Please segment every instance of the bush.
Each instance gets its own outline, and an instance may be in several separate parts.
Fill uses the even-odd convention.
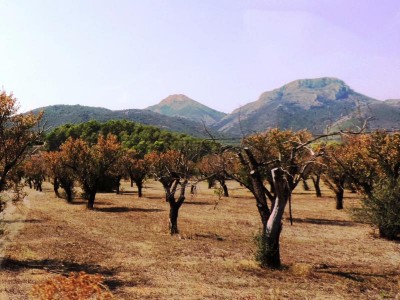
[[[254,242],[256,245],[255,259],[260,265],[261,266],[267,266],[267,259],[268,249],[265,235],[264,235],[261,230],[259,233],[254,236]]]
[[[379,182],[375,187],[371,195],[365,197],[362,201],[361,207],[353,210],[353,215],[356,220],[368,223],[379,229],[379,233],[381,237],[389,239],[397,239],[400,233],[400,180],[394,181],[386,179]]]

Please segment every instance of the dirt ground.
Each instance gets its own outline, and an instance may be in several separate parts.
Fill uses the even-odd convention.
[[[331,192],[323,188],[323,198],[316,198],[312,191],[306,192],[299,188],[293,197],[293,214],[294,222],[291,227],[286,214],[281,240],[281,257],[285,267],[281,270],[273,271],[259,268],[254,261],[255,246],[253,239],[261,226],[254,200],[248,192],[233,182],[229,182],[230,197],[219,200],[214,190],[207,190],[205,183],[199,186],[195,195],[189,196],[181,208],[178,222],[181,234],[177,236],[170,236],[168,232],[168,205],[163,199],[161,184],[149,180],[146,184],[143,198],[139,199],[134,189],[124,182],[123,195],[107,194],[97,194],[94,211],[87,211],[84,200],[77,198],[72,205],[54,197],[50,183],[46,183],[42,193],[27,189],[27,198],[16,208],[8,208],[1,222],[1,240],[0,299],[28,299],[33,285],[60,274],[78,271],[104,274],[106,284],[117,299],[396,299],[400,299],[400,243],[378,239],[369,226],[351,221],[346,210],[337,212]],[[346,193],[345,206],[349,207],[357,203],[357,194]]]

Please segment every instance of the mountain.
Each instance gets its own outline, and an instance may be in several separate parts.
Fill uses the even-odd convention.
[[[215,110],[208,107],[184,95],[180,94],[177,94],[169,96],[156,105],[150,106],[145,109],[162,114],[168,116],[178,116],[202,123],[203,122],[207,125],[211,125],[221,120],[226,114]]]
[[[329,130],[346,129],[354,125],[360,125],[360,119],[370,118],[369,129],[391,129],[400,127],[400,99],[390,99],[382,102],[356,92],[340,79],[325,77],[314,79],[303,79],[294,81],[274,90],[262,93],[256,101],[247,104],[227,115],[207,107],[183,95],[171,95],[159,103],[144,110],[136,109],[119,110],[115,111],[103,108],[74,105],[55,105],[36,109],[32,112],[44,111],[44,119],[47,123],[47,127],[53,127],[68,123],[80,123],[92,120],[103,121],[125,119],[148,125],[153,125],[167,130],[189,134],[198,137],[207,137],[202,121],[207,125],[209,131],[216,137],[237,137],[263,131],[274,127],[296,130],[307,129],[316,134],[325,132]]]
[[[383,102],[387,104],[388,104],[388,105],[400,107],[400,99],[388,99]]]
[[[212,128],[229,135],[239,135],[262,131],[269,128],[278,127],[282,129],[288,129],[299,130],[305,128],[315,133],[319,133],[326,132],[327,128],[334,125],[339,126],[339,120],[344,120],[354,114],[359,106],[373,108],[372,113],[377,113],[389,107],[393,107],[392,103],[386,103],[361,94],[354,91],[340,79],[326,77],[324,78],[296,80],[277,89],[262,93],[258,100],[249,103],[227,115],[220,121],[212,126]],[[394,115],[390,122],[399,122],[400,118]],[[379,121],[376,126],[380,125]]]
[[[400,100],[387,100],[385,101],[376,101],[372,103],[364,104],[359,105],[356,110],[345,116],[336,121],[332,129],[332,130],[349,128],[355,125],[359,126],[362,125],[360,120],[364,120],[368,118],[368,130],[385,129],[399,129],[400,125]]]
[[[147,125],[152,125],[166,130],[188,134],[197,137],[207,137],[203,124],[179,117],[171,117],[147,110],[134,109],[120,110],[115,111],[103,108],[77,105],[55,105],[38,108],[31,111],[36,114],[42,111],[44,113],[42,121],[46,123],[45,127],[50,129],[67,123],[76,124],[86,122],[90,120],[106,121],[111,120],[118,120],[125,119]]]

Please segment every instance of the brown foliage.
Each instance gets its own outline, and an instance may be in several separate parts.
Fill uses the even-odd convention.
[[[59,275],[42,283],[35,285],[32,290],[31,298],[36,299],[44,300],[67,299],[71,300],[100,299],[104,300],[113,298],[111,293],[102,283],[105,279],[99,274],[87,274],[83,271],[78,273],[70,273],[68,277]]]
[[[22,162],[26,155],[31,154],[34,144],[40,140],[41,134],[40,130],[35,131],[31,129],[40,121],[42,114],[36,116],[32,114],[18,114],[18,106],[16,98],[12,94],[8,94],[4,91],[0,91],[0,96],[0,177],[0,191],[3,190],[7,181],[7,175],[15,166]]]

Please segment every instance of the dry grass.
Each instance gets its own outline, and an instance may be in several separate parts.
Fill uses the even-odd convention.
[[[5,233],[13,233],[11,240],[3,244],[3,258],[0,274],[0,299],[26,299],[33,285],[60,274],[83,271],[90,274],[98,273],[105,277],[105,282],[117,299],[393,299],[399,297],[400,263],[400,244],[375,238],[368,226],[351,221],[345,211],[335,211],[332,195],[326,190],[322,190],[326,197],[318,199],[310,192],[304,192],[300,188],[293,198],[293,226],[285,219],[281,242],[281,254],[285,269],[274,271],[262,269],[255,264],[253,257],[255,248],[253,237],[258,232],[260,224],[254,200],[249,193],[233,182],[229,183],[231,198],[223,198],[215,205],[217,196],[204,185],[200,185],[195,196],[188,198],[180,211],[179,224],[181,236],[169,236],[168,231],[168,206],[163,199],[161,186],[156,182],[149,181],[144,192],[144,198],[138,199],[129,186],[124,185],[124,195],[98,194],[94,211],[88,211],[80,198],[70,205],[54,197],[50,184],[46,185],[43,193],[28,190],[29,203],[8,216],[4,223],[6,227]],[[345,203],[347,207],[357,202],[357,195],[348,194]]]

